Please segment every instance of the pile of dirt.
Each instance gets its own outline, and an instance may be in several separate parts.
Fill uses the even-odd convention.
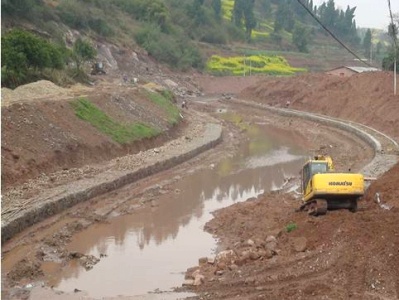
[[[399,95],[393,96],[393,74],[385,72],[369,72],[354,75],[350,77],[344,77],[322,74],[309,74],[286,78],[266,78],[255,85],[244,90],[238,97],[278,107],[285,107],[323,114],[368,125],[394,137],[399,140],[399,126],[397,126],[399,111]]]
[[[329,211],[327,215],[319,218],[310,217],[304,212],[295,212],[299,201],[291,195],[274,192],[243,203],[239,203],[215,213],[215,218],[206,225],[205,229],[219,238],[223,249],[229,249],[214,259],[200,261],[198,273],[205,277],[204,284],[191,288],[202,296],[206,295],[213,299],[229,299],[234,297],[244,299],[395,299],[399,297],[398,283],[399,273],[399,230],[397,226],[399,219],[399,197],[389,203],[396,207],[388,211],[381,208],[375,203],[367,200],[360,202],[360,210],[354,214],[346,210]]]
[[[20,86],[13,90],[6,88],[2,88],[2,105],[8,105],[11,103],[33,98],[45,98],[59,96],[65,96],[70,95],[70,90],[65,88],[60,87],[49,81],[43,80],[39,81]]]
[[[378,200],[376,194],[378,194],[381,203],[386,205],[390,208],[396,208],[396,210],[399,210],[399,162],[392,169],[387,172],[376,181],[372,183],[368,189],[365,197],[365,201],[372,202],[377,202]],[[399,216],[398,219],[399,222]]]

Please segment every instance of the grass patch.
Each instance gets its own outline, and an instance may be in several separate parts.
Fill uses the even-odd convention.
[[[160,131],[147,125],[142,123],[128,124],[125,125],[117,122],[111,118],[95,105],[85,98],[80,98],[70,103],[75,111],[76,116],[81,119],[88,122],[101,132],[111,137],[115,141],[121,144],[124,144],[138,140],[151,137],[158,135]]]
[[[292,231],[297,229],[297,224],[292,222],[288,223],[290,224],[287,224],[285,228],[287,233],[291,232]]]
[[[166,112],[168,116],[168,124],[173,125],[177,124],[180,119],[180,112],[178,108],[173,104],[173,94],[169,91],[166,90],[160,93],[152,92],[148,92],[148,97],[156,104],[166,111]]]

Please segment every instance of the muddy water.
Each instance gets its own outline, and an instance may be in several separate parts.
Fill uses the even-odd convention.
[[[172,188],[158,196],[146,208],[138,209],[132,214],[114,217],[106,224],[97,224],[76,235],[68,247],[72,251],[76,251],[102,258],[89,272],[73,261],[65,268],[53,263],[44,265],[47,274],[51,274],[50,284],[58,290],[69,292],[76,288],[87,292],[88,296],[96,298],[122,296],[136,296],[142,299],[173,299],[182,298],[189,295],[170,292],[175,287],[180,287],[184,279],[184,273],[187,268],[198,264],[198,257],[213,256],[216,250],[216,241],[211,235],[203,231],[204,224],[211,219],[213,211],[256,196],[264,192],[281,187],[288,177],[297,176],[304,159],[302,151],[292,144],[289,133],[271,131],[266,127],[257,126],[248,132],[248,139],[236,156],[224,158],[218,165],[211,165],[200,171],[186,174],[180,174],[179,179]],[[133,192],[125,188],[122,193]]]

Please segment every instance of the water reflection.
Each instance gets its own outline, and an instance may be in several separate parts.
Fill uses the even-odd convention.
[[[197,258],[211,255],[215,242],[211,235],[203,231],[204,224],[212,218],[211,212],[215,210],[255,196],[283,184],[285,177],[296,175],[302,164],[302,157],[292,153],[289,149],[290,143],[282,137],[272,141],[267,135],[266,130],[258,130],[244,146],[236,157],[224,159],[218,166],[187,175],[182,174],[182,178],[175,186],[179,193],[172,192],[155,198],[159,206],[141,210],[133,214],[117,217],[111,220],[109,224],[97,224],[75,236],[68,249],[99,257],[101,253],[107,255],[91,271],[86,271],[74,262],[65,267],[61,274],[54,274],[51,284],[64,291],[71,291],[75,288],[87,291],[91,297],[109,297],[119,295],[143,295],[156,289],[167,290],[175,286],[180,286],[184,278],[183,273],[187,267],[197,265]],[[131,193],[132,186],[123,188],[118,194],[119,198]]]

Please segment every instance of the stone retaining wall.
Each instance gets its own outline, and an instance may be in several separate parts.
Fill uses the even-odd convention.
[[[201,153],[214,147],[222,141],[222,129],[221,125],[215,124],[207,124],[205,130],[203,138],[196,143],[193,143],[192,147],[181,153],[172,157],[161,160],[151,165],[143,167],[133,171],[125,171],[111,174],[108,178],[99,179],[94,185],[92,179],[86,184],[74,185],[74,190],[68,193],[68,185],[65,192],[47,199],[38,205],[23,212],[11,220],[2,224],[1,233],[1,241],[4,242],[23,230],[30,226],[67,209],[78,203],[83,202],[92,198],[122,187],[123,186],[134,182],[154,174],[168,169],[186,161],[200,154]]]
[[[213,124],[207,124],[203,139],[191,149],[174,156],[134,171],[127,171],[116,174],[107,179],[100,180],[93,184],[75,188],[74,192],[65,192],[60,195],[54,196],[42,203],[22,213],[22,214],[2,225],[1,231],[2,235],[1,240],[3,242],[9,239],[26,228],[47,218],[61,212],[70,207],[76,204],[116,189],[177,165],[184,162],[213,147],[222,141],[222,130],[221,125]],[[382,174],[391,168],[397,161],[397,156],[393,155],[385,155],[382,151],[381,143],[374,137],[368,133],[354,126],[343,121],[325,116],[300,111],[289,109],[278,108],[251,102],[231,98],[230,102],[267,110],[282,116],[302,118],[345,130],[362,139],[374,149],[375,155],[372,161],[363,170],[369,176]],[[378,174],[372,173],[378,169]],[[385,164],[381,166],[382,160]]]
[[[260,109],[267,110],[282,116],[301,118],[329,126],[335,127],[351,133],[366,142],[374,151],[374,159],[360,171],[366,176],[376,177],[381,175],[393,167],[393,165],[397,163],[398,159],[398,155],[389,155],[384,153],[381,143],[373,136],[355,125],[357,123],[348,124],[348,122],[327,116],[290,109],[284,108],[278,108],[267,105],[235,99],[233,99],[228,102],[254,107]],[[399,150],[396,142],[392,139],[386,136],[389,139],[393,142],[393,146]]]

